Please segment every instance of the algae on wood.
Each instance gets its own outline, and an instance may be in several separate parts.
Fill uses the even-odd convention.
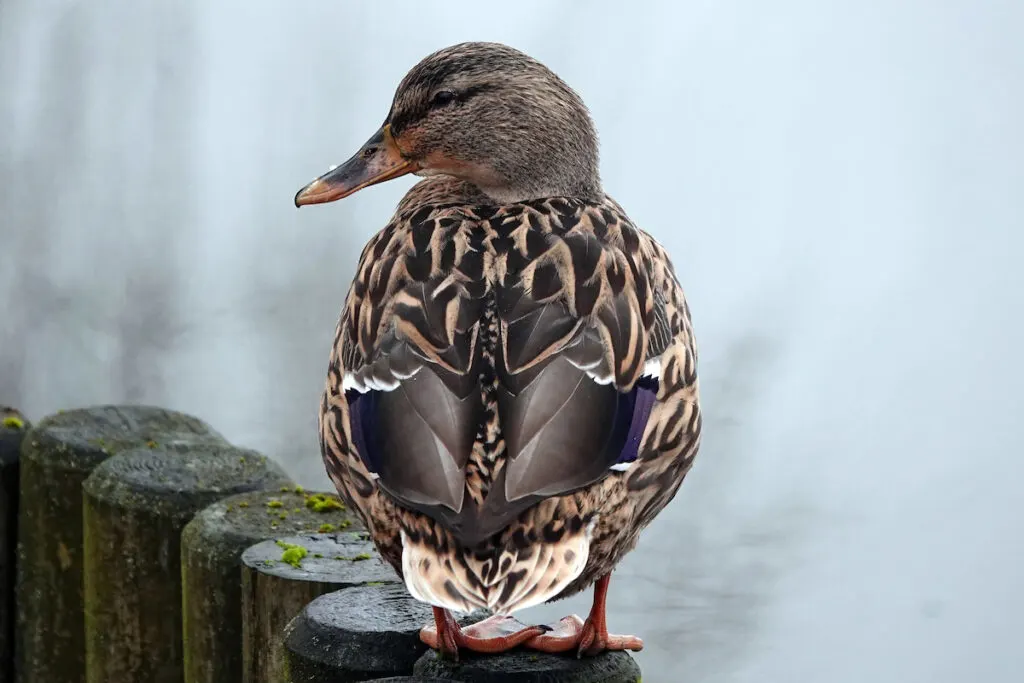
[[[326,594],[310,602],[288,626],[284,638],[289,678],[282,679],[294,683],[313,681],[361,681],[390,676],[412,674],[414,665],[428,648],[419,638],[420,628],[434,622],[431,607],[412,598],[402,583],[381,586],[362,586]],[[460,623],[467,625],[477,620],[480,615],[471,615],[460,619]]]
[[[328,592],[359,585],[395,583],[398,578],[392,567],[382,561],[365,534],[350,533],[296,536],[262,542],[246,550],[242,557],[243,643],[244,680],[248,683],[278,683],[284,680],[282,636],[286,626],[313,599]]]
[[[239,494],[214,503],[197,514],[182,532],[182,561],[185,683],[243,683],[242,639],[241,556],[244,551],[258,542],[275,537],[317,533],[324,530],[362,529],[361,523],[347,511],[335,495],[317,492],[307,492],[293,483],[276,489]]]
[[[30,426],[18,410],[0,405],[0,681],[13,681],[14,673],[15,626],[15,592],[17,545],[17,521],[19,497],[19,454],[24,435]]]
[[[17,594],[17,632],[16,655],[18,683],[82,683],[85,679],[85,648],[83,610],[82,537],[82,483],[97,465],[117,452],[140,447],[183,448],[200,443],[228,443],[211,426],[193,416],[156,407],[107,405],[61,412],[43,419],[26,434],[22,447]]]
[[[220,499],[241,492],[277,487],[288,478],[276,464],[256,452],[223,445],[197,445],[183,451],[136,449],[114,457],[98,465],[84,484],[84,566],[86,669],[88,683],[180,683],[183,677],[181,531],[195,513]]]

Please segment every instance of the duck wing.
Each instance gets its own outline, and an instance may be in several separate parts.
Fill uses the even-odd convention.
[[[659,390],[661,356],[680,334],[668,297],[675,294],[651,286],[664,267],[654,262],[660,254],[614,205],[555,199],[500,208],[464,208],[454,212],[431,205],[396,219],[366,247],[339,329],[340,361],[335,382],[344,389],[352,444],[369,474],[356,484],[370,491],[371,479],[400,503],[439,521],[469,545],[499,532],[536,501],[582,489],[635,461]],[[470,464],[486,471],[485,490],[472,490],[479,482],[466,480]],[[485,457],[489,437],[492,459]]]

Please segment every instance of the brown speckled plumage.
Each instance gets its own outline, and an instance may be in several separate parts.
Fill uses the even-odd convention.
[[[639,533],[673,497],[697,455],[701,432],[696,351],[688,307],[666,251],[649,235],[634,226],[622,208],[602,191],[597,168],[597,139],[584,104],[566,84],[537,61],[502,45],[468,42],[424,58],[401,83],[384,127],[349,162],[310,184],[296,197],[296,204],[332,201],[373,183],[413,171],[428,177],[406,193],[390,222],[364,247],[336,332],[319,419],[322,452],[329,475],[345,499],[359,512],[384,558],[395,567],[414,596],[439,607],[466,611],[483,607],[502,614],[575,593],[607,575],[636,543]],[[605,581],[586,648],[633,646],[608,635],[603,620]]]
[[[571,595],[608,571],[635,545],[637,534],[673,496],[697,452],[701,423],[697,399],[696,354],[687,306],[666,253],[651,237],[634,227],[613,202],[587,203],[568,198],[552,198],[499,207],[441,203],[407,206],[366,246],[336,336],[321,416],[324,455],[332,480],[364,517],[383,555],[401,572],[403,531],[407,542],[430,547],[440,564],[450,560],[460,586],[474,587],[483,597],[506,588],[500,578],[546,545],[579,552],[564,537],[582,538],[593,521],[587,565],[557,596]],[[497,291],[511,289],[538,302],[565,306],[565,323],[535,355],[520,362],[520,366],[572,346],[573,340],[601,339],[599,372],[611,374],[618,390],[631,389],[648,359],[661,358],[660,388],[635,465],[627,472],[611,472],[582,489],[546,499],[517,515],[506,529],[477,545],[464,548],[444,525],[419,512],[406,509],[378,487],[352,444],[342,380],[345,373],[364,371],[377,352],[381,339],[396,332],[416,340],[423,355],[444,362],[451,340],[501,336],[488,321],[495,316],[493,304],[481,307],[478,302],[494,300]],[[480,504],[505,463],[500,420],[491,398],[494,370],[487,361],[478,370],[481,399],[490,403],[474,440],[465,483],[470,496]],[[450,305],[471,311],[470,324],[459,330],[460,315],[447,316],[441,335],[427,323],[435,321],[402,308],[410,288],[456,287]],[[441,179],[421,181],[411,194],[430,197],[432,191],[459,188]],[[484,597],[465,605],[496,607]]]

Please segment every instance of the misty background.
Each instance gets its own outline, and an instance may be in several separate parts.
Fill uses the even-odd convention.
[[[361,246],[386,220],[413,178],[402,178],[331,205],[295,210],[295,190],[357,149],[385,118],[397,81],[432,50],[467,39],[504,41],[544,61],[583,95],[601,132],[604,185],[638,224],[668,246],[694,313],[705,415],[705,445],[684,487],[613,576],[609,627],[645,638],[639,659],[647,681],[787,681],[815,683],[1017,681],[1024,666],[1024,495],[1024,439],[1021,432],[1024,187],[1024,5],[1018,1],[758,1],[436,3],[208,2],[147,3],[4,0],[0,12],[0,401],[19,407],[33,420],[62,408],[109,402],[153,403],[199,415],[235,442],[267,452],[307,486],[328,487],[316,444],[316,412],[333,331]],[[588,610],[590,593],[524,614],[542,620]]]

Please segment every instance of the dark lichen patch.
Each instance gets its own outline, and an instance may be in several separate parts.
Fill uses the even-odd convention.
[[[364,561],[372,559],[372,555],[367,552],[363,552],[349,557],[342,555],[336,555],[333,559],[338,560],[356,562]]]
[[[111,452],[105,440],[101,438],[91,438],[93,439],[88,439],[88,443],[96,448],[101,452],[107,454]]]

